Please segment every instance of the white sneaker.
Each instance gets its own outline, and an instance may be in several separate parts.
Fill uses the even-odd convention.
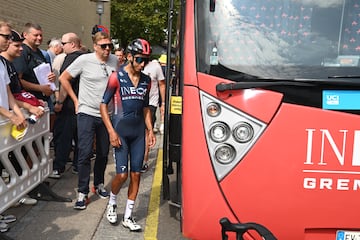
[[[8,224],[4,222],[0,222],[0,233],[3,233],[8,231],[9,229],[9,228]]]
[[[59,170],[53,170],[52,174],[51,174],[47,177],[54,179],[60,179],[61,175]]]
[[[117,213],[116,211],[117,205],[112,205],[108,204],[107,209],[107,216],[106,214],[108,221],[112,224],[113,224],[117,222]]]
[[[0,215],[0,223],[7,223],[5,224],[11,223],[16,221],[16,217],[13,215]]]
[[[27,196],[26,196],[22,198],[16,203],[15,204],[14,206],[16,207],[23,204],[26,205],[33,205],[37,204],[37,200],[33,198],[31,198]]]
[[[123,219],[122,224],[125,227],[129,228],[131,232],[132,231],[140,231],[141,229],[141,227],[138,223],[137,225],[136,221],[132,218],[131,217],[127,219]]]

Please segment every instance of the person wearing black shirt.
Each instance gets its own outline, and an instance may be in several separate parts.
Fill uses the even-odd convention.
[[[69,157],[72,147],[72,143],[74,140],[73,165],[73,172],[75,175],[78,171],[77,161],[78,157],[77,138],[77,121],[74,104],[72,100],[60,85],[60,89],[58,99],[55,103],[54,110],[56,114],[56,118],[54,124],[54,143],[55,157],[53,165],[53,173],[48,177],[53,178],[60,178],[61,173],[65,171],[65,166]],[[66,56],[59,72],[60,74],[79,56],[84,53],[81,49],[81,42],[79,37],[74,33],[67,33],[62,36],[63,49]],[[79,87],[79,77],[71,79],[71,86],[77,96]]]

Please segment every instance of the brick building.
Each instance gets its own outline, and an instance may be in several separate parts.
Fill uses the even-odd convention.
[[[82,40],[83,44],[92,49],[91,31],[93,26],[99,23],[99,16],[96,12],[96,3],[89,0],[5,0],[0,0],[0,19],[11,22],[13,28],[21,32],[23,27],[26,22],[32,22],[40,24],[42,26],[44,38],[42,48],[46,48],[46,42],[50,39],[54,37],[60,38],[65,32],[75,32]],[[104,5],[104,13],[101,17],[101,24],[110,29],[110,2],[106,2]]]

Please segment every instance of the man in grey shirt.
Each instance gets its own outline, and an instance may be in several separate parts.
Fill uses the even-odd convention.
[[[91,160],[94,138],[96,135],[96,158],[94,166],[94,185],[93,190],[100,198],[108,198],[109,194],[104,187],[104,174],[107,162],[107,158],[109,150],[109,137],[100,115],[100,104],[111,73],[116,70],[118,63],[117,57],[111,54],[113,46],[109,35],[104,32],[99,32],[94,35],[94,53],[84,54],[80,56],[60,75],[59,79],[64,89],[74,102],[75,110],[77,114],[78,138],[78,198],[73,208],[81,210],[85,209],[88,202],[88,198],[91,166]],[[70,80],[80,75],[79,88],[78,98],[70,86]]]

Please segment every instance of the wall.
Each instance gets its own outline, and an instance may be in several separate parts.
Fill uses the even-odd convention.
[[[44,38],[42,48],[46,48],[46,42],[50,39],[54,37],[60,38],[65,32],[76,32],[82,40],[83,44],[90,48],[92,50],[91,32],[94,25],[99,23],[99,16],[96,12],[96,3],[89,0],[15,0],[0,0],[0,19],[10,21],[14,29],[21,32],[25,23],[28,22],[34,22],[39,24],[42,26]],[[101,17],[101,24],[110,29],[110,2],[104,3],[104,13]]]

